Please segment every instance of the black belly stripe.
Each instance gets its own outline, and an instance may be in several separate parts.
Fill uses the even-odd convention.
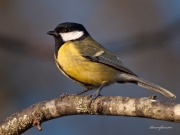
[[[92,89],[93,88],[92,85],[88,84],[86,84],[77,80],[71,76],[66,73],[58,62],[55,60],[56,64],[57,64],[59,69],[65,74],[66,74],[66,76],[75,82],[79,83],[79,84],[84,86],[85,87],[89,89]]]

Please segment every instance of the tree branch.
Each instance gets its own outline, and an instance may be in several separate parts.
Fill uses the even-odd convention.
[[[9,117],[4,121],[0,125],[0,135],[18,135],[24,132],[33,126],[37,124],[38,129],[41,130],[41,123],[52,119],[64,116],[73,115],[89,114],[94,115],[105,115],[124,116],[141,117],[155,119],[168,121],[175,122],[180,122],[180,104],[169,103],[161,102],[160,101],[148,98],[134,98],[115,96],[116,97],[108,96],[99,96],[96,100],[91,103],[90,108],[89,105],[90,98],[87,96],[65,95],[65,96],[46,101],[40,102],[18,112]]]

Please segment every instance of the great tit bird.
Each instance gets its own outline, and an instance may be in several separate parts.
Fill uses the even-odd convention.
[[[76,23],[67,22],[59,24],[53,31],[46,32],[51,35],[55,38],[55,51],[54,56],[56,65],[63,74],[77,83],[87,88],[77,94],[79,95],[93,89],[96,89],[95,93],[92,94],[91,101],[97,98],[100,94],[101,89],[104,87],[116,82],[119,83],[133,83],[145,88],[155,91],[171,99],[175,99],[177,97],[173,93],[157,85],[143,79],[139,77],[124,65],[119,59],[119,58],[114,55],[107,50],[92,38],[88,32],[83,25]]]

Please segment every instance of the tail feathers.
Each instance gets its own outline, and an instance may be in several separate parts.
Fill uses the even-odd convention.
[[[147,81],[140,78],[139,79],[137,83],[139,86],[146,88],[150,90],[152,90],[161,94],[173,100],[175,100],[176,96],[174,94],[167,90],[157,85]]]
[[[157,85],[143,79],[136,76],[125,74],[127,75],[123,74],[126,75],[123,77],[127,76],[125,77],[129,79],[127,80],[131,80],[132,82],[136,82],[138,85],[147,89],[152,90],[161,94],[165,96],[166,97],[171,98],[169,99],[175,100],[176,96],[174,94],[167,90]]]

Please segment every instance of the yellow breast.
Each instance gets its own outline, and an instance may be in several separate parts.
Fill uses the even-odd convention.
[[[75,45],[71,42],[67,42],[59,49],[57,58],[56,60],[61,67],[63,71],[64,72],[69,76],[82,83],[86,85],[90,85],[94,87],[98,87],[104,82],[112,83],[114,80],[116,76],[117,72],[118,71],[106,65],[100,63],[94,62],[93,62],[82,56],[77,49],[76,45]]]

